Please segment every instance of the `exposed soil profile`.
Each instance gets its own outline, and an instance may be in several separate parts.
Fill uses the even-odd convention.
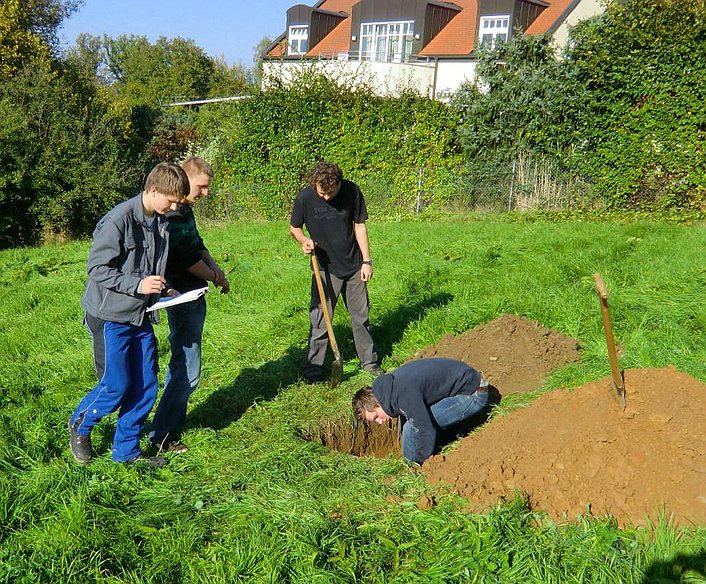
[[[469,500],[470,509],[480,511],[513,497],[516,490],[527,493],[534,508],[544,512],[556,521],[571,520],[581,513],[614,516],[621,525],[644,524],[647,516],[655,521],[663,510],[679,525],[694,523],[706,526],[706,384],[671,368],[624,371],[628,407],[620,413],[610,376],[574,389],[549,391],[527,407],[493,419],[475,433],[461,440],[448,455],[432,457],[422,468],[429,482],[443,481]],[[461,335],[443,337],[439,343],[420,352],[419,357],[441,356],[459,359],[483,371],[502,396],[537,389],[550,372],[579,358],[577,341],[521,317],[506,315]]]
[[[621,413],[610,376],[571,390],[560,389],[545,393],[528,406],[494,418],[472,434],[458,441],[449,453],[432,457],[421,468],[430,484],[443,482],[469,501],[469,510],[482,512],[504,500],[511,500],[517,490],[527,494],[533,508],[560,522],[573,520],[578,514],[613,515],[621,526],[644,524],[648,518],[655,521],[662,511],[678,525],[706,525],[706,384],[672,368],[625,370],[627,408]],[[551,371],[580,359],[578,341],[522,317],[506,315],[455,337],[447,335],[437,344],[420,351],[414,358],[438,356],[459,359],[482,371],[501,396],[538,389]],[[351,428],[342,424],[320,429],[317,435],[307,436],[337,450],[356,455],[401,456],[396,427],[359,424]]]

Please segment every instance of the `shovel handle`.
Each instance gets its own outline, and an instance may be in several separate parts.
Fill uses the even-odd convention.
[[[606,340],[611,372],[614,388],[619,399],[622,410],[625,410],[625,401],[626,403],[624,377],[620,369],[615,345],[607,302],[608,293],[606,285],[599,273],[594,273],[593,277],[600,302],[602,318]]]
[[[333,330],[331,319],[326,298],[324,291],[319,264],[315,252],[311,254],[311,261],[323,314],[326,328],[333,353],[336,358],[340,358],[340,355]]]
[[[605,283],[602,277],[599,273],[594,273],[593,277],[596,289],[598,294],[602,300],[607,300],[608,296],[607,288]]]

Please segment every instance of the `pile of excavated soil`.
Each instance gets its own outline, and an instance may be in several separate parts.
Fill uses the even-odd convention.
[[[644,524],[647,517],[655,521],[663,511],[679,525],[694,524],[706,525],[706,385],[673,369],[626,370],[627,408],[621,412],[609,377],[569,391],[557,390],[542,395],[528,407],[495,418],[473,434],[461,440],[448,455],[433,457],[422,466],[429,482],[444,481],[468,500],[471,510],[483,511],[501,501],[512,499],[516,490],[527,494],[533,507],[557,521],[569,520],[589,511],[596,516],[613,515],[621,525]],[[484,372],[502,396],[537,389],[551,372],[580,358],[578,341],[522,317],[506,315],[455,337],[447,335],[437,344],[420,351],[419,357],[441,356],[459,359]]]
[[[625,371],[627,406],[624,412],[619,410],[610,377],[571,390],[558,390],[545,393],[527,407],[493,419],[479,431],[465,438],[449,454],[436,456],[426,462],[422,469],[430,482],[444,481],[468,500],[471,510],[482,511],[503,500],[511,499],[517,490],[527,493],[534,508],[544,512],[557,521],[570,520],[588,511],[597,516],[613,515],[621,525],[645,523],[647,517],[655,521],[663,510],[677,525],[706,524],[706,433],[703,426],[706,413],[706,385],[683,373],[669,369],[638,369]]]
[[[551,372],[571,362],[580,361],[579,345],[576,340],[563,334],[544,327],[538,322],[514,315],[505,315],[457,336],[446,335],[434,346],[428,347],[418,353],[416,357],[446,357],[463,361],[481,371],[502,396],[518,392],[525,392],[537,389]]]

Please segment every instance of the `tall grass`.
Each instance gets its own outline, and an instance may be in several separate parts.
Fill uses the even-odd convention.
[[[610,519],[583,517],[568,525],[556,525],[529,510],[521,497],[482,516],[465,513],[461,502],[440,487],[432,487],[398,460],[355,459],[299,437],[323,420],[348,417],[351,394],[371,378],[358,370],[346,310],[338,310],[334,324],[345,362],[346,380],[335,391],[325,384],[307,385],[298,377],[308,329],[308,262],[288,236],[284,222],[211,227],[204,234],[214,256],[228,271],[233,290],[229,295],[209,294],[203,383],[192,399],[185,439],[191,450],[157,471],[114,465],[108,457],[114,421],[108,418],[93,432],[98,459],[85,468],[74,464],[68,451],[66,421],[72,408],[94,381],[89,337],[82,326],[80,304],[88,242],[0,252],[0,582],[103,582],[116,583],[223,582],[444,582],[628,583],[705,581],[706,531],[701,527],[677,531],[667,520],[648,528],[619,530]],[[702,228],[659,224],[514,223],[464,217],[430,222],[369,223],[376,274],[370,286],[373,331],[386,367],[394,367],[446,333],[459,333],[506,313],[523,315],[577,338],[584,348],[583,360],[554,374],[544,387],[575,386],[610,373],[592,273],[600,272],[607,283],[616,339],[622,350],[622,367],[676,367],[706,382],[706,310],[704,306],[706,234]],[[163,369],[168,357],[165,323],[157,327]],[[438,506],[422,511],[416,503],[424,493],[436,496]]]

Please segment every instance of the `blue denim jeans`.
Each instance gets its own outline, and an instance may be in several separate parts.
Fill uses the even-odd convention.
[[[85,396],[71,416],[71,423],[81,435],[89,435],[93,427],[105,416],[119,409],[118,418],[114,435],[112,457],[117,462],[129,461],[140,455],[140,438],[146,419],[154,404],[157,393],[157,357],[156,342],[151,322],[146,318],[141,326],[104,321],[103,338],[105,350],[104,373],[96,386]]]
[[[156,410],[149,439],[153,445],[160,445],[166,440],[173,439],[175,430],[185,421],[189,397],[199,384],[201,373],[201,356],[202,336],[206,314],[206,300],[202,297],[197,300],[172,307],[166,309],[170,330],[169,339],[171,355],[165,378],[165,385],[163,393]]]
[[[442,429],[446,429],[466,420],[481,412],[488,405],[489,393],[485,391],[477,391],[471,394],[460,394],[442,399],[430,407],[431,416],[435,424]],[[412,460],[412,455],[417,449],[416,443],[418,431],[414,426],[414,420],[405,420],[402,431],[402,446],[404,459]]]

